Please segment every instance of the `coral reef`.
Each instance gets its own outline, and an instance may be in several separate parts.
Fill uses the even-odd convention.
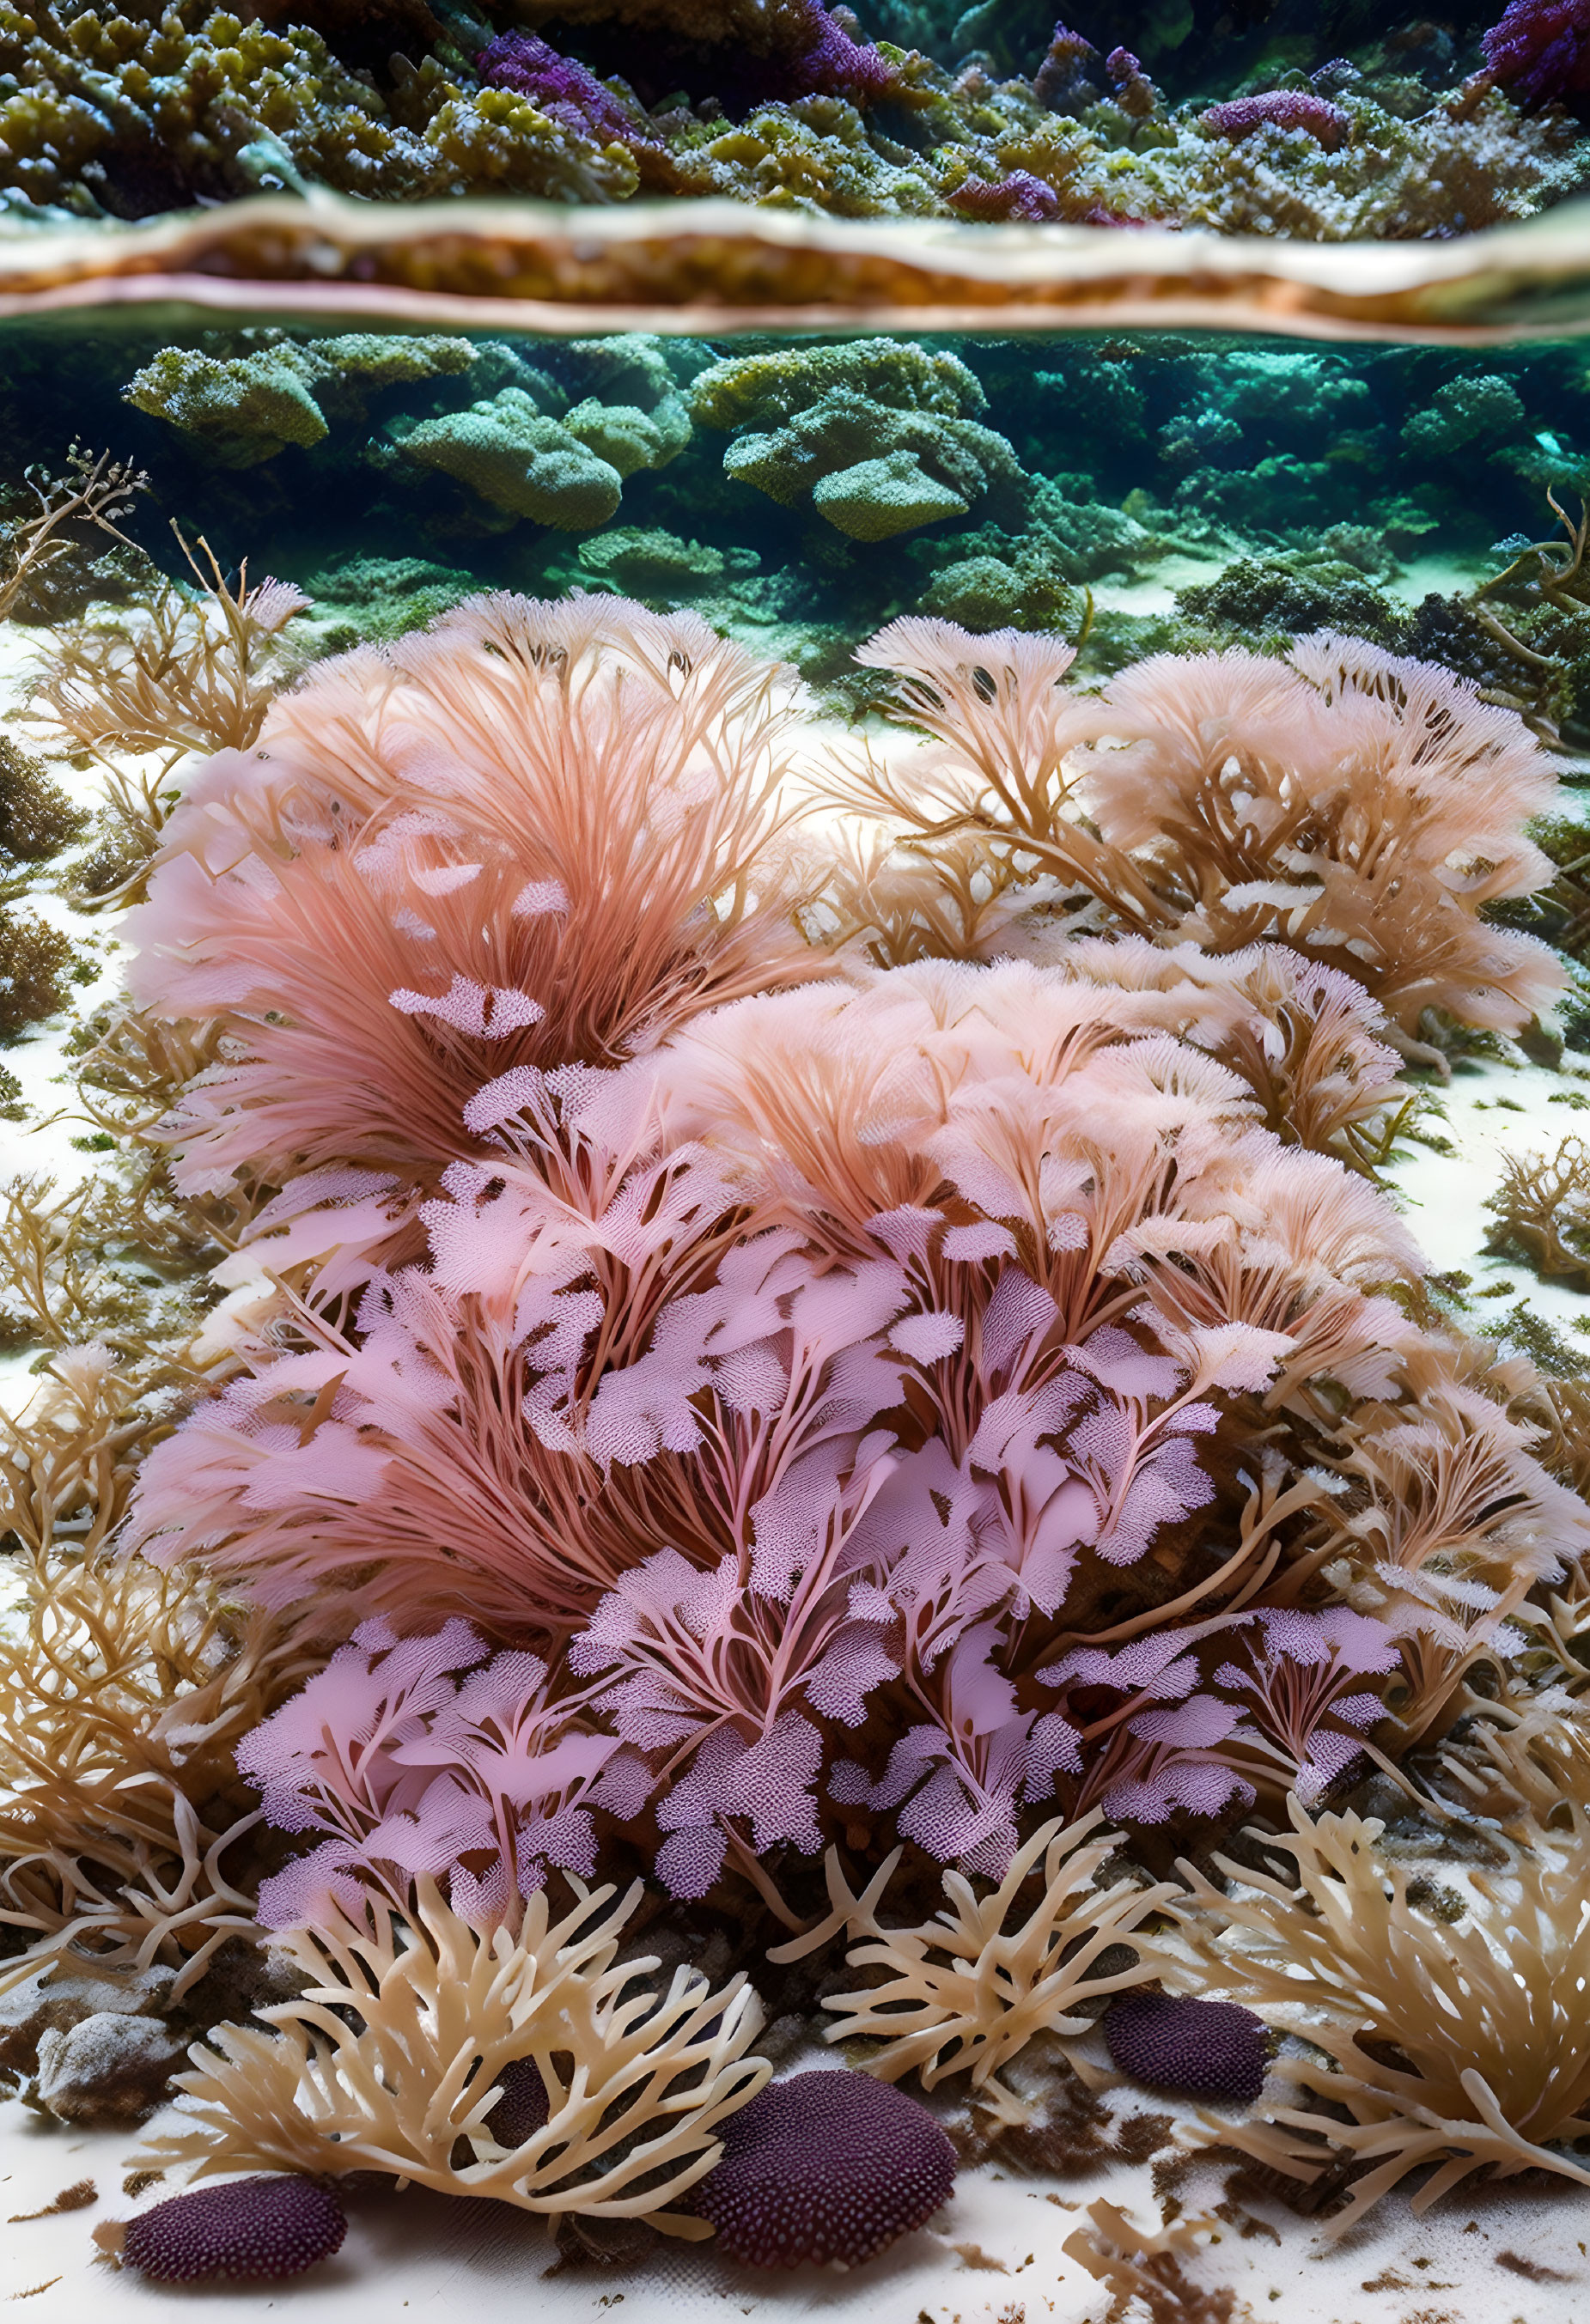
[[[1418,1023],[1441,941],[1464,942],[1463,850],[1484,852],[1481,893],[1538,876],[1518,826],[1547,787],[1533,739],[1446,676],[1327,640],[1279,662],[1152,666],[1092,700],[1058,692],[1067,649],[917,623],[865,652],[891,665],[931,650],[908,708],[942,739],[938,819],[968,820],[961,765],[1008,801],[1040,800],[1077,743],[1113,782],[1084,825],[1029,815],[1010,837],[1029,865],[990,950],[1028,913],[1033,960],[932,959],[883,970],[794,947],[787,905],[704,922],[702,896],[744,894],[768,823],[774,678],[690,625],[604,597],[558,608],[483,600],[390,656],[356,655],[282,702],[263,757],[217,761],[174,824],[143,917],[142,1000],[179,1017],[213,1007],[249,1055],[199,1077],[169,1122],[185,1183],[280,1185],[255,1222],[278,1265],[318,1259],[317,1287],[236,1348],[237,1375],[143,1464],[131,1536],[161,1562],[190,1554],[272,1602],[348,1603],[409,1630],[465,1587],[473,1618],[520,1650],[527,1800],[545,1782],[550,1840],[526,1848],[455,1756],[451,1810],[498,1835],[452,1904],[525,1889],[527,1861],[587,1862],[580,1794],[648,1834],[660,1879],[686,1899],[740,1879],[783,1912],[765,1869],[857,1832],[1001,1878],[1045,1800],[1148,1824],[1336,1782],[1403,1687],[1400,1737],[1441,1731],[1474,1659],[1585,1519],[1452,1341],[1382,1296],[1419,1265],[1390,1212],[1328,1153],[1399,1102],[1366,983]],[[1160,765],[1201,784],[1205,761],[1306,803],[1308,831],[1243,871],[1301,969],[1233,943],[1226,969],[1197,968],[1184,908],[1149,942],[1080,943],[1050,866],[1146,909],[1160,874],[1132,817],[1152,816]],[[393,1785],[373,1754],[355,1785],[300,1771],[273,1813],[328,1837],[324,1870],[368,1877],[371,1850],[440,1847],[445,1803]],[[1342,920],[1360,858],[1321,835],[1361,814],[1353,767],[1373,766],[1370,799],[1400,883],[1364,913],[1376,943],[1308,962],[1322,875]],[[1445,990],[1450,1013],[1513,1023],[1556,977],[1546,949],[1483,929],[1490,981]],[[446,790],[390,794],[373,699],[411,753],[428,724],[449,741]],[[542,742],[615,853],[543,853],[559,827]],[[698,803],[675,883],[663,881],[653,836],[688,767]],[[623,666],[624,793],[597,813],[611,687]],[[485,1646],[451,1637],[425,1665],[437,1705]],[[386,1700],[387,1633],[365,1631],[345,1670]],[[478,982],[483,906],[522,948]],[[1324,1570],[1368,1584],[1375,1611],[1312,1594]],[[657,804],[635,788],[654,685]],[[360,717],[362,775],[320,754]],[[1270,1434],[1262,1479],[1237,1451],[1262,1408]],[[351,1001],[362,993],[367,1047],[351,1072]],[[1219,885],[1202,866],[1187,882],[1213,912]],[[374,812],[374,877],[356,870]],[[341,930],[334,1013],[322,979]],[[265,1737],[254,1773],[286,1780]],[[1320,1377],[1362,1382],[1339,1407]],[[491,1665],[458,1698],[488,1702]]]
[[[42,1390],[0,1441],[16,1592],[0,1642],[0,2065],[34,2107],[88,2125],[145,2115],[190,2042],[180,2109],[138,2160],[226,2184],[145,2209],[100,2240],[155,2282],[307,2267],[341,2240],[341,2196],[371,2173],[540,2215],[578,2259],[642,2253],[654,2231],[715,2241],[729,2264],[856,2264],[928,2220],[971,2156],[1045,2173],[1210,2144],[1364,2212],[1426,2165],[1425,2202],[1485,2169],[1590,2181],[1582,1983],[1586,1369],[1524,1305],[1474,1339],[1458,1275],[1433,1277],[1377,1176],[1453,1057],[1559,1057],[1583,833],[1554,803],[1552,678],[1517,708],[1551,622],[1579,622],[1587,541],[1508,543],[1496,585],[1425,599],[1401,569],[1486,456],[1483,526],[1569,457],[1577,357],[1238,350],[818,344],[447,341],[229,334],[97,374],[169,476],[207,480],[217,542],[273,508],[270,582],[219,561],[57,629],[36,699],[49,728],[120,785],[98,835],[20,754],[0,760],[6,878],[134,906],[131,985],[71,1038],[96,1175],[0,1203],[12,1339],[48,1350]],[[1056,39],[1035,90],[936,69],[804,4],[740,16],[599,1],[497,42],[498,98],[658,174],[773,115],[953,190],[1035,169],[949,144],[959,107],[1062,149],[1107,143],[1127,180],[1189,138],[1230,166],[1344,167],[1391,80],[1320,79],[1335,150],[1254,67],[1245,134],[1173,109],[1160,54]],[[1121,2299],[1218,2315],[1188,2270],[1215,2226],[1199,2212],[1142,2228],[1101,2200],[1067,2250]],[[1576,1282],[1579,1153],[1516,1159],[1493,1203],[1499,1249]],[[132,472],[106,470],[60,538],[121,523]],[[361,557],[300,504],[369,495]],[[314,37],[351,57],[368,23],[324,0]],[[491,573],[592,595],[475,594]],[[1142,2115],[1123,2077],[1194,2103]],[[721,67],[742,121],[696,94]]]
[[[1425,47],[1344,23],[1334,51],[1306,32],[1271,51],[1197,37],[1166,48],[1139,13],[1102,56],[1082,35],[1012,14],[988,6],[869,41],[854,17],[809,0],[719,8],[578,0],[530,11],[504,30],[411,0],[374,27],[367,11],[320,0],[274,0],[245,19],[193,0],[134,20],[50,9],[0,14],[0,190],[23,216],[134,218],[267,189],[314,187],[398,201],[497,190],[603,205],[646,195],[721,196],[811,212],[1123,226],[1151,221],[1328,240],[1449,235],[1530,213],[1585,185],[1584,143],[1550,97],[1576,98],[1583,72],[1583,11],[1576,0],[1516,0],[1487,36],[1484,69],[1462,78],[1451,34],[1436,27]],[[1183,87],[1171,97],[1153,76],[1163,59]],[[902,0],[878,0],[885,21]]]

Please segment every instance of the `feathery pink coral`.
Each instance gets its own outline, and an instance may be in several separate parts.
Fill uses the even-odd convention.
[[[488,601],[386,658],[353,657],[285,702],[257,765],[213,767],[189,803],[143,924],[149,984],[173,1011],[213,1010],[251,1047],[185,1099],[188,1163],[290,1179],[257,1223],[306,1272],[230,1378],[144,1464],[128,1538],[164,1563],[190,1556],[266,1601],[342,1599],[354,1644],[245,1747],[272,1821],[319,1842],[266,1892],[273,1918],[439,1877],[467,1919],[511,1916],[549,1867],[584,1877],[611,1821],[639,1840],[676,1896],[689,1896],[859,1831],[999,1876],[1047,1802],[1153,1824],[1296,1789],[1321,1797],[1378,1734],[1439,1733],[1465,1670],[1533,1582],[1590,1539],[1585,1508],[1545,1473],[1472,1350],[1388,1291],[1419,1277],[1419,1252],[1359,1163],[1403,1095],[1382,1028],[1410,1043],[1427,1009],[1511,1023],[1553,981],[1548,956],[1477,916],[1536,877],[1522,825],[1548,783],[1522,725],[1446,675],[1329,636],[1299,641],[1289,664],[1244,655],[1153,660],[1082,696],[1058,641],[906,621],[872,643],[930,742],[853,777],[853,794],[917,835],[916,879],[953,823],[1011,872],[960,959],[912,954],[908,904],[858,891],[848,945],[803,955],[761,881],[778,817],[779,719],[769,677],[699,632],[601,600],[557,610]],[[299,933],[338,924],[337,985],[313,991]]]
[[[550,1700],[546,1663],[521,1651],[490,1655],[489,1645],[456,1616],[433,1635],[400,1641],[384,1622],[365,1622],[311,1681],[246,1737],[236,1756],[240,1772],[259,1786],[264,1818],[282,1832],[330,1835],[261,1886],[258,1917],[267,1928],[323,1922],[328,1900],[352,1906],[365,1881],[384,1886],[401,1902],[413,1877],[450,1875],[450,1904],[460,1917],[489,1932],[543,1884],[548,1865],[589,1877],[596,1868],[595,1808],[633,1816],[651,1791],[651,1775],[639,1757],[580,1719],[581,1704]]]
[[[147,905],[134,916],[135,1000],[157,1016],[221,1019],[229,1054],[190,1089],[168,1128],[183,1187],[211,1190],[241,1175],[272,1183],[325,1166],[389,1175],[396,1207],[476,1146],[463,1114],[483,1081],[515,1065],[605,1062],[645,1043],[693,1010],[814,967],[790,929],[774,849],[788,708],[780,671],[756,663],[690,614],[660,616],[608,595],[549,604],[499,595],[462,604],[427,632],[330,663],[275,704],[255,752],[214,759],[171,820]]]

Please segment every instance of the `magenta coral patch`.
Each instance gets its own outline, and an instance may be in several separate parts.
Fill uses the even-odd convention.
[[[1304,130],[1327,151],[1336,151],[1344,142],[1351,126],[1348,115],[1328,100],[1308,90],[1271,90],[1210,106],[1201,117],[1206,127],[1235,142],[1263,126]]]
[[[610,141],[633,144],[647,142],[634,121],[600,79],[583,64],[561,55],[535,33],[515,29],[499,35],[476,59],[483,83],[525,97],[569,125]]]
[[[337,2194],[319,2181],[303,2177],[261,2175],[193,2190],[163,2202],[128,2222],[122,2253],[123,2262],[155,2282],[175,2283],[216,2277],[279,2279],[295,2275],[337,2253],[346,2235],[346,2218]]]
[[[1526,105],[1590,93],[1590,0],[1511,0],[1501,20],[1483,36],[1485,64],[1496,80],[1511,88]]]
[[[809,2072],[771,2085],[720,2127],[726,2155],[698,2190],[698,2209],[716,2227],[721,2249],[732,2259],[754,2267],[791,2266],[805,2262],[854,2265],[869,2258],[927,2220],[952,2192],[957,2159],[949,2140],[926,2108],[893,2087],[843,2069]]]
[[[859,43],[820,7],[813,12],[812,27],[814,37],[793,68],[790,78],[802,93],[844,96],[861,107],[888,94],[898,79],[894,68],[874,45]]]
[[[994,181],[968,176],[949,198],[955,208],[967,217],[1002,221],[1046,222],[1059,218],[1064,206],[1054,188],[1031,172],[1017,170]]]
[[[1263,2023],[1252,2012],[1236,2005],[1144,1992],[1123,1995],[1106,2013],[1103,2025],[1112,2058],[1119,2069],[1148,2088],[1169,2094],[1249,2104],[1260,2095],[1267,2062],[1267,2036]]]

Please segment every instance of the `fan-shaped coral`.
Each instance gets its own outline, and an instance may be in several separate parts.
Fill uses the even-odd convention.
[[[134,981],[141,1006],[175,1019],[222,1011],[241,1049],[190,1089],[171,1126],[183,1186],[217,1186],[241,1171],[275,1180],[323,1165],[344,1174],[316,1194],[430,1190],[449,1158],[474,1150],[463,1111],[487,1076],[514,1065],[600,1063],[651,1038],[684,1013],[808,967],[781,908],[772,844],[787,715],[779,677],[685,613],[663,619],[605,595],[553,605],[506,597],[462,604],[424,636],[345,658],[276,704],[255,753],[213,760],[175,818],[137,934],[144,946]],[[347,1244],[355,1222],[344,1215],[333,1232]]]
[[[365,1880],[384,1885],[401,1907],[414,1876],[448,1874],[453,1908],[483,1929],[516,1917],[526,1896],[543,1885],[548,1864],[589,1877],[596,1864],[593,1809],[634,1814],[652,1786],[645,1763],[579,1719],[579,1703],[549,1701],[545,1663],[513,1651],[488,1660],[488,1645],[456,1617],[431,1637],[399,1641],[384,1623],[366,1622],[308,1684],[245,1738],[236,1753],[239,1770],[260,1786],[263,1816],[281,1831],[333,1835],[261,1886],[257,1913],[267,1928],[319,1920],[328,1895],[355,1909]]]

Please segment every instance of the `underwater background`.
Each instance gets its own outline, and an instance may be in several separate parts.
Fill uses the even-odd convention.
[[[1390,11],[1361,0],[1097,0],[1074,24],[1028,1],[293,0],[66,12],[0,5],[0,2176],[16,2196],[5,2289],[64,2319],[181,2285],[310,2316],[442,2300],[566,2315],[885,2313],[927,2324],[1465,2324],[1579,2314],[1590,2148],[1590,0]]]

